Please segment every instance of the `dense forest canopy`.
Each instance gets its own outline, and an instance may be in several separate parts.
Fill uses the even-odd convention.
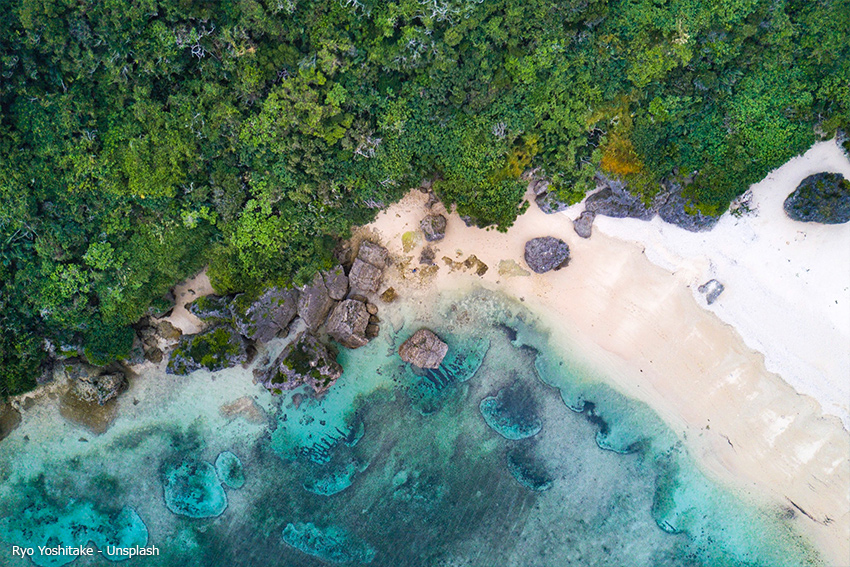
[[[128,353],[133,335],[130,327],[177,282],[205,264],[218,291],[253,290],[267,281],[291,285],[330,263],[335,242],[426,177],[434,178],[437,195],[482,226],[509,227],[520,210],[524,190],[518,176],[532,166],[552,181],[562,200],[580,200],[598,170],[624,178],[634,190],[650,198],[664,178],[693,178],[684,193],[701,212],[717,215],[750,184],[818,139],[832,136],[850,122],[850,0],[398,0],[233,0],[160,2],[156,0],[3,0],[0,44],[0,397],[31,389],[48,341],[57,348],[81,348],[92,363],[103,363]]]

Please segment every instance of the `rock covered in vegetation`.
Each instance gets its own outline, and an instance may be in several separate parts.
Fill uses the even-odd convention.
[[[439,367],[448,351],[448,345],[444,342],[434,333],[427,329],[419,329],[399,347],[399,355],[403,361],[424,369],[433,369]]]
[[[0,401],[0,440],[4,439],[7,436],[21,423],[21,417],[19,412],[8,403]]]
[[[326,326],[327,333],[335,340],[347,348],[355,349],[366,345],[368,341],[366,334],[366,329],[369,322],[370,315],[365,303],[352,299],[347,299],[335,305],[328,318]]]
[[[706,300],[709,305],[713,304],[724,290],[725,289],[724,285],[715,279],[712,279],[698,287],[698,291],[706,296]]]
[[[430,242],[442,240],[445,236],[447,221],[446,217],[441,214],[429,214],[420,221],[420,228],[424,234],[426,240]]]
[[[172,352],[166,369],[169,374],[185,375],[200,369],[216,371],[243,363],[248,361],[247,342],[231,325],[221,325],[200,333],[182,336],[179,343]]]
[[[836,173],[823,172],[808,177],[803,180],[794,192],[787,197],[784,203],[784,210],[791,219],[803,222],[816,222],[826,224],[840,224],[850,221],[850,181],[846,180],[842,174]]]
[[[230,304],[230,309],[235,327],[243,337],[262,343],[269,341],[280,333],[286,331],[297,313],[299,294],[297,290],[274,287],[270,287],[263,292],[255,299],[246,294],[237,295]]]
[[[280,393],[284,390],[292,390],[304,384],[309,385],[318,394],[328,389],[342,374],[342,368],[336,361],[336,352],[320,341],[312,333],[302,333],[291,342],[271,364],[257,375],[258,382],[274,393]]]
[[[123,372],[107,372],[104,368],[95,366],[82,362],[71,362],[64,365],[64,371],[67,378],[71,383],[73,393],[80,399],[87,402],[97,403],[101,405],[118,396],[127,386],[126,378]]]
[[[567,209],[570,205],[559,199],[555,193],[551,192],[545,192],[536,196],[535,201],[539,208],[546,214],[553,214]]]
[[[545,273],[552,270],[557,270],[567,265],[570,258],[569,246],[562,240],[552,237],[539,237],[528,241],[525,246],[525,252],[524,257],[527,264],[535,273]]]
[[[595,213],[588,211],[583,211],[577,219],[573,221],[575,231],[581,238],[590,238],[592,231],[592,227],[595,217]]]
[[[662,220],[675,225],[690,232],[701,232],[710,230],[718,223],[719,217],[705,215],[693,206],[682,194],[682,186],[676,183],[664,183],[662,192],[655,198],[654,206]]]
[[[297,312],[308,328],[313,331],[317,330],[324,322],[330,310],[334,304],[334,300],[330,295],[321,274],[317,272],[310,284],[301,288],[298,303]]]

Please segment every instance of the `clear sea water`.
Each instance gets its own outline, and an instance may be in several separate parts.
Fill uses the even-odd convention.
[[[648,408],[613,391],[575,353],[554,351],[546,332],[520,303],[485,291],[474,291],[421,306],[381,306],[382,334],[365,348],[339,353],[345,374],[320,401],[298,391],[276,398],[252,383],[250,368],[175,377],[152,371],[134,378],[105,433],[97,434],[60,416],[63,399],[51,399],[29,411],[22,426],[0,444],[0,565],[63,565],[72,557],[38,556],[38,545],[158,546],[160,556],[125,559],[118,555],[76,559],[70,565],[95,565],[230,566],[317,566],[321,565],[539,567],[583,566],[792,567],[821,564],[802,538],[791,529],[788,509],[763,509],[709,481],[692,462],[681,442]],[[416,373],[396,356],[398,345],[422,325],[431,328],[450,344],[441,369]],[[229,414],[219,408],[241,398],[254,404],[253,413]],[[11,558],[11,545],[37,548],[34,558]],[[278,339],[267,347],[278,351],[284,343]]]

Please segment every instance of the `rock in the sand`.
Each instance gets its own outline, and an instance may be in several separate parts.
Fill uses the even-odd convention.
[[[297,290],[269,287],[258,296],[251,296],[247,294],[237,295],[230,304],[230,309],[235,327],[243,337],[262,343],[265,343],[286,330],[296,315],[299,295]]]
[[[713,304],[724,290],[725,289],[724,285],[715,279],[712,279],[698,287],[698,291],[706,296],[706,300],[709,305]]]
[[[434,249],[430,246],[425,246],[420,253],[419,262],[422,265],[434,265],[434,261],[436,253]]]
[[[569,246],[563,241],[554,237],[542,237],[532,239],[526,243],[524,257],[527,264],[535,273],[545,273],[552,270],[557,270],[567,265],[570,258]]]
[[[421,220],[420,227],[427,241],[431,242],[440,240],[444,238],[447,224],[447,220],[445,216],[441,214],[430,214]]]
[[[634,218],[642,220],[649,220],[655,216],[655,211],[645,206],[640,199],[626,192],[624,188],[616,192],[611,186],[589,196],[585,202],[585,209],[595,214],[616,218]]]
[[[335,302],[331,297],[325,284],[322,275],[317,273],[313,278],[310,284],[301,288],[298,303],[297,311],[299,316],[310,330],[314,331],[322,325]]]
[[[435,334],[431,331],[427,329],[419,329],[407,340],[399,347],[399,354],[402,360],[420,368],[429,369],[433,369],[439,367],[448,350],[448,345],[444,342]]]
[[[271,365],[257,376],[258,381],[273,393],[280,393],[284,390],[292,390],[304,384],[310,385],[316,393],[321,393],[328,389],[342,374],[343,369],[336,361],[336,353],[310,333],[302,333],[280,353]]]
[[[660,217],[666,222],[692,232],[701,232],[711,230],[718,221],[719,217],[706,215],[699,211],[682,195],[682,186],[677,183],[666,182],[662,184],[663,190],[655,198],[654,205]]]
[[[384,269],[387,265],[389,261],[389,254],[386,248],[368,240],[365,240],[361,242],[357,255],[357,258],[380,269]]]
[[[590,238],[592,231],[592,225],[595,218],[595,213],[588,211],[584,211],[580,215],[574,222],[574,230],[581,238]]]
[[[570,205],[567,203],[559,199],[555,193],[551,192],[546,192],[541,194],[540,194],[535,198],[535,202],[542,211],[547,214],[553,214],[567,209]]]
[[[334,269],[326,271],[322,273],[323,280],[329,296],[333,299],[339,301],[345,298],[348,292],[349,283],[348,278],[345,273],[342,266],[338,265]]]
[[[114,372],[106,373],[103,368],[79,362],[64,365],[65,374],[72,384],[72,390],[77,397],[86,402],[95,402],[101,405],[118,396],[127,386],[126,378],[123,372]]]
[[[186,305],[186,309],[191,313],[203,321],[218,322],[228,320],[232,317],[230,307],[231,297],[221,297],[214,295],[207,295],[199,298]]]
[[[358,257],[355,261],[349,273],[349,281],[352,289],[360,290],[365,292],[376,293],[382,281],[382,270],[374,265],[362,260]]]
[[[814,222],[826,224],[840,224],[850,221],[850,181],[844,178],[842,174],[823,172],[808,177],[802,181],[795,191],[788,196],[784,203],[784,210],[791,219],[803,222]]]
[[[366,329],[369,322],[369,314],[365,303],[352,299],[348,299],[337,304],[329,315],[326,328],[329,335],[335,340],[347,348],[355,349],[367,345]]]
[[[197,334],[182,336],[180,341],[171,354],[166,371],[170,374],[184,375],[203,368],[210,371],[216,371],[243,363],[248,361],[247,342],[231,325],[221,325]]]

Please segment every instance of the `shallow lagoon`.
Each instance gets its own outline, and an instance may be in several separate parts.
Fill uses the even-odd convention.
[[[295,391],[276,399],[251,382],[250,370],[240,368],[176,378],[153,371],[137,378],[121,400],[117,419],[106,432],[98,436],[62,420],[51,401],[26,416],[25,423],[0,445],[0,538],[5,549],[22,538],[69,541],[123,536],[134,544],[159,546],[161,557],[124,560],[124,565],[350,565],[685,566],[782,566],[819,565],[812,553],[789,527],[787,509],[758,510],[708,481],[689,460],[679,440],[647,408],[612,391],[572,354],[552,351],[545,333],[521,304],[482,290],[443,299],[416,312],[404,304],[381,307],[382,335],[362,349],[340,353],[345,375],[320,401]],[[424,324],[448,341],[451,350],[440,369],[416,373],[396,356],[397,345]],[[219,411],[221,407],[246,396],[266,419]],[[112,564],[99,558],[75,560],[72,565]],[[32,561],[2,557],[1,564],[28,565]],[[135,528],[121,530],[121,519]]]

